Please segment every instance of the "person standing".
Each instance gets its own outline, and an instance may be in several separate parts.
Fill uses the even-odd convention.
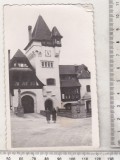
[[[49,124],[50,122],[50,112],[48,108],[47,107],[46,114],[46,119]]]
[[[56,123],[57,113],[55,108],[53,108],[52,113],[52,119],[54,122],[55,123]]]

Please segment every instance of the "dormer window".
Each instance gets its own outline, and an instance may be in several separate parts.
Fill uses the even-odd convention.
[[[60,41],[58,40],[55,42],[58,44],[60,44]]]
[[[25,68],[28,67],[26,63],[18,62],[16,62],[12,65],[15,67]]]
[[[18,63],[16,61],[14,64],[13,62],[13,67],[18,67]]]

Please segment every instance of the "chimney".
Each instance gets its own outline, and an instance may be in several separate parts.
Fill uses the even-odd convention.
[[[8,50],[8,64],[10,61],[10,50]]]
[[[29,43],[31,41],[32,37],[32,26],[28,26],[28,30],[29,38]]]

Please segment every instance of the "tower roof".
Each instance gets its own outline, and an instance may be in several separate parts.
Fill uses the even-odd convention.
[[[42,42],[42,46],[43,45],[53,46],[53,41],[52,37],[56,37],[57,39],[57,37],[62,38],[62,37],[57,28],[55,27],[53,27],[52,32],[50,30],[44,20],[40,14],[39,16],[36,23],[32,33],[31,32],[31,26],[28,27],[29,32],[30,36],[30,40],[26,47],[23,49],[25,50],[31,45],[33,41],[40,41]],[[61,47],[61,44],[60,45]]]
[[[35,40],[50,40],[51,38],[51,33],[47,25],[43,19],[42,16],[39,16],[38,18],[35,26],[32,34],[32,39]]]
[[[57,37],[63,38],[62,37],[60,33],[57,28],[58,27],[53,27],[52,32],[52,36]]]

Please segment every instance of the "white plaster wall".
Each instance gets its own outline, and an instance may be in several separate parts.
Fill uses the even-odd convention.
[[[34,112],[36,113],[40,113],[40,110],[42,110],[44,106],[43,96],[42,93],[42,89],[21,89],[21,98],[26,95],[27,95],[31,96],[34,100]],[[13,101],[13,111],[15,106],[16,108],[18,105],[18,89],[15,89],[14,92],[14,96],[12,97]]]
[[[51,99],[53,102],[53,107],[55,108],[59,107],[60,109],[61,105],[61,101],[60,92],[60,88],[58,87],[51,87],[53,86],[50,87],[44,86],[43,90],[44,102],[44,104],[47,99]]]
[[[42,42],[34,42],[27,48],[29,49],[27,49],[25,54],[27,58],[28,58],[34,69],[36,69],[36,59],[39,57],[38,54],[34,51],[39,50],[37,51],[42,51],[41,48],[42,50],[41,43]],[[30,57],[29,59],[30,55],[34,52],[35,55],[34,58],[30,59]]]
[[[87,91],[86,88],[87,85],[91,85],[91,79],[79,79],[79,81],[81,85],[80,89],[81,97],[83,97]],[[91,88],[90,87],[90,89],[91,89]]]
[[[44,102],[43,98],[42,89],[40,89],[36,91],[36,98],[37,104],[37,108],[36,112],[39,113],[40,113],[40,110],[43,110],[44,106]]]
[[[57,57],[55,57],[55,52],[60,53],[60,47],[55,47],[58,49],[52,48],[54,47],[41,46],[41,43],[39,42],[33,42],[31,46],[27,49],[26,54],[29,60],[29,56],[32,52],[37,50],[41,52],[42,54],[41,56],[36,53],[35,54],[34,58],[30,60],[31,65],[32,64],[36,71],[36,74],[39,79],[42,83],[46,85],[46,80],[49,78],[54,78],[56,82],[57,83],[53,86],[45,86],[43,90],[43,95],[44,95],[48,98],[50,98],[48,92],[50,91],[51,93],[51,98],[53,98],[52,96],[54,96],[54,99],[55,106],[61,107],[61,103],[60,88],[59,70],[59,56]],[[41,61],[53,61],[53,68],[42,68]],[[45,50],[49,50],[51,52],[51,56],[46,56],[45,54]],[[45,102],[45,97],[44,100]]]

